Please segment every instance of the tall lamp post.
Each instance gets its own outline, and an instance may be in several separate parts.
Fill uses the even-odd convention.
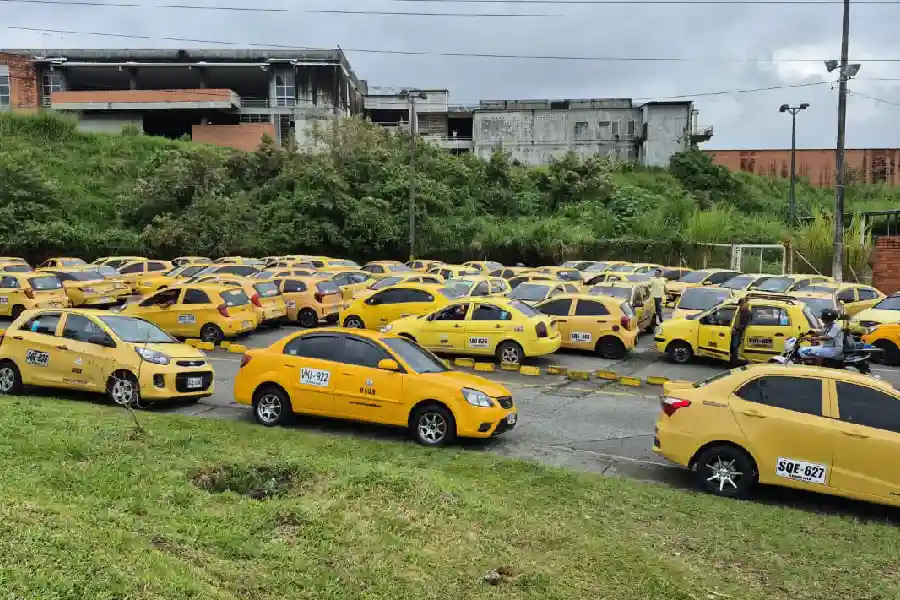
[[[424,91],[418,90],[409,90],[405,89],[400,91],[398,97],[407,99],[410,127],[410,170],[408,218],[409,218],[409,261],[415,260],[415,220],[416,174],[415,160],[418,129],[418,122],[416,108],[416,99],[427,99],[427,95]]]
[[[801,111],[809,107],[809,103],[802,103],[798,106],[793,107],[786,104],[781,105],[779,112],[784,113],[790,113],[792,117],[791,157],[790,180],[790,186],[788,210],[790,227],[793,228],[796,217],[796,198],[795,194],[796,180],[796,115]]]

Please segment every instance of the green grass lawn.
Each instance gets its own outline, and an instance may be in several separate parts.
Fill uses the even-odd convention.
[[[900,531],[891,525],[749,502],[727,501],[657,485],[571,472],[467,450],[426,450],[410,443],[386,442],[168,415],[139,414],[146,432],[136,436],[131,419],[122,409],[69,400],[2,397],[0,409],[0,597],[37,599],[164,598],[292,599],[519,598],[699,600],[731,598],[800,599],[900,598]],[[503,574],[498,586],[488,585],[483,576],[494,569]]]

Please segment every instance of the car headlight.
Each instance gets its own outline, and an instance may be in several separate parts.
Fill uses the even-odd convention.
[[[467,402],[476,407],[493,407],[493,402],[488,395],[480,391],[468,388],[463,388],[462,391],[463,395]]]
[[[141,347],[136,347],[135,350],[138,355],[144,360],[151,363],[159,365],[168,365],[172,359],[167,355],[152,349]]]
[[[392,327],[391,323],[380,328],[380,332],[385,333],[386,333],[392,330]]]

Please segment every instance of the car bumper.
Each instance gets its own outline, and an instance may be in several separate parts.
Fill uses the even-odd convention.
[[[251,332],[257,328],[257,322],[254,318],[242,319],[238,319],[236,318],[223,324],[222,330],[226,337],[234,337]]]
[[[562,343],[561,335],[557,333],[555,337],[539,338],[523,344],[523,349],[526,356],[531,357],[541,356],[554,353],[559,349]]]
[[[700,445],[694,436],[663,422],[658,422],[655,431],[652,448],[654,452],[669,461],[687,468]]]
[[[109,292],[108,294],[102,295],[84,297],[78,306],[90,307],[101,306],[110,306],[119,303],[119,296],[114,292]]]
[[[28,308],[35,309],[65,308],[71,306],[71,301],[67,299],[58,299],[34,301],[33,306]]]
[[[207,366],[196,369],[160,368],[159,369],[147,368],[150,363],[143,363],[139,381],[142,400],[157,401],[173,399],[186,399],[207,397],[214,393],[214,378],[212,370]]]
[[[260,316],[260,322],[267,323],[286,318],[287,310],[285,307],[271,307],[269,308],[262,308]]]
[[[346,304],[341,303],[339,304],[317,306],[317,313],[320,321],[331,322],[337,322],[341,311],[346,307]]]
[[[511,409],[505,409],[501,407],[487,408],[474,408],[466,411],[466,415],[457,415],[457,433],[458,437],[487,438],[504,433],[514,428],[518,422],[518,415],[517,408],[515,404]],[[516,415],[511,417],[508,415]]]

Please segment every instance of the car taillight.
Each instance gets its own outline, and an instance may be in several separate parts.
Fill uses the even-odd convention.
[[[688,400],[667,396],[662,396],[660,399],[662,410],[668,416],[672,416],[678,409],[691,406],[691,402]]]
[[[631,328],[631,321],[630,317],[623,315],[620,320],[621,327],[627,330]]]
[[[250,299],[253,305],[257,307],[262,307],[262,302],[261,304],[260,298],[258,294],[253,294],[253,295]]]
[[[544,338],[548,337],[548,333],[547,328],[544,322],[539,322],[535,327],[535,331],[538,338]]]
[[[229,314],[227,305],[223,304],[220,304],[217,308],[218,312],[224,317],[226,317],[226,318],[230,316]]]
[[[29,288],[24,290],[24,293],[26,297],[30,299],[34,299],[35,298],[35,294],[33,290],[34,289]]]
[[[324,294],[320,292],[316,292],[314,295],[315,299],[318,303],[322,303],[324,298],[325,294]]]
[[[90,294],[95,292],[94,288],[90,287],[84,287],[79,289],[84,293]]]
[[[247,365],[250,361],[252,357],[249,353],[244,353],[242,356],[240,364],[240,368],[242,368]]]

